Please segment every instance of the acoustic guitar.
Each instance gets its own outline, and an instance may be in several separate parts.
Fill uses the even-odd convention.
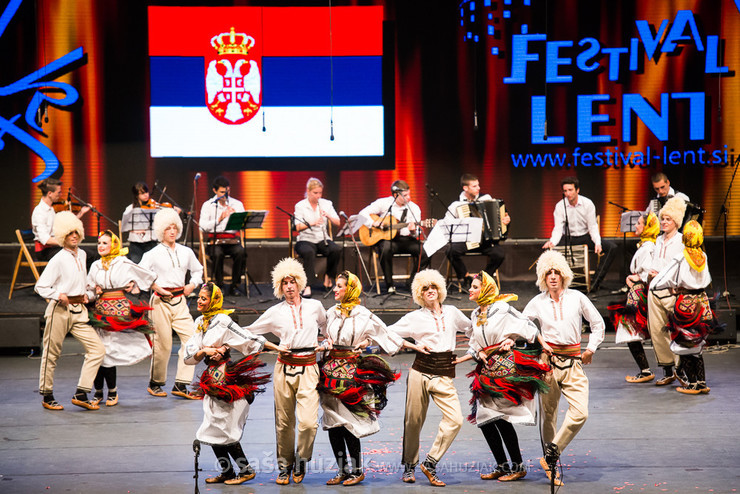
[[[381,223],[380,227],[373,227],[361,226],[359,230],[359,236],[362,243],[366,246],[373,246],[381,240],[388,240],[392,239],[398,234],[398,230],[405,228],[409,225],[409,222],[398,222],[398,220],[390,215],[387,215]],[[435,219],[426,219],[419,223],[422,227],[429,228],[433,227],[437,220]],[[377,221],[381,217],[378,215],[369,215],[373,222]]]

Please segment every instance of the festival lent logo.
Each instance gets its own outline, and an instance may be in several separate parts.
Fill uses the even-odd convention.
[[[253,60],[248,57],[249,50],[256,44],[254,38],[244,33],[235,33],[235,28],[231,27],[229,33],[224,33],[214,36],[211,40],[211,44],[217,53],[216,57],[208,62],[205,78],[207,107],[212,115],[220,121],[229,125],[237,125],[245,123],[255,116],[261,105],[261,78],[257,61]]]

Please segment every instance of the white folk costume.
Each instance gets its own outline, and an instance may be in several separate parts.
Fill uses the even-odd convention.
[[[187,342],[193,334],[193,322],[183,292],[187,272],[190,272],[190,283],[199,286],[202,282],[203,269],[192,250],[184,245],[175,244],[173,249],[161,243],[153,249],[145,253],[140,263],[143,268],[154,272],[157,276],[156,282],[158,286],[172,293],[172,297],[163,297],[156,293],[152,294],[150,304],[152,308],[151,317],[155,329],[152,363],[150,371],[150,385],[162,387],[167,381],[167,367],[172,347],[172,329],[178,334],[181,344],[178,354],[178,363],[175,384],[181,388],[190,384],[194,374],[194,368],[184,364],[183,359],[185,354],[184,349]],[[173,209],[165,208],[157,213],[154,220],[154,229],[158,239],[162,240],[165,229],[172,224],[177,225],[178,231],[182,232],[182,223],[179,216]]]
[[[641,342],[651,337],[648,326],[648,292],[647,285],[649,272],[651,268],[656,239],[660,231],[660,222],[655,214],[649,213],[645,219],[644,227],[635,253],[632,258],[630,266],[630,274],[639,276],[639,281],[633,281],[624,300],[608,306],[608,310],[612,313],[613,324],[616,329],[616,344],[627,343],[633,357],[641,370],[636,376],[626,376],[627,382],[637,383],[650,381],[655,378],[650,368]]]
[[[43,350],[40,369],[39,390],[42,395],[52,397],[55,369],[66,335],[70,333],[83,344],[85,356],[77,388],[86,393],[91,391],[96,373],[105,355],[105,349],[96,332],[88,323],[88,311],[84,304],[84,298],[86,290],[86,253],[78,248],[74,251],[65,248],[56,254],[45,268],[35,286],[35,291],[42,297],[49,300],[44,316],[46,321],[43,337]],[[63,211],[56,216],[54,222],[54,233],[56,238],[64,240],[70,233],[76,231],[82,240],[84,236],[84,230],[81,222],[71,212]],[[61,293],[67,296],[69,304],[65,306],[59,301]],[[57,403],[53,409],[62,409]]]
[[[95,309],[90,319],[106,349],[106,354],[101,367],[127,366],[135,364],[152,355],[150,342],[146,335],[153,333],[151,325],[145,317],[146,313],[152,309],[146,304],[132,304],[124,293],[126,286],[132,282],[141,290],[149,290],[157,275],[126,258],[126,249],[121,249],[121,241],[115,234],[108,232],[111,239],[111,253],[94,262],[90,269],[87,281],[87,292],[89,300],[95,300]],[[96,287],[100,287],[104,292],[96,298]]]
[[[587,349],[594,353],[604,339],[605,327],[603,319],[593,304],[583,293],[567,288],[574,276],[564,256],[558,252],[550,250],[543,253],[537,263],[538,286],[542,292],[531,300],[524,309],[523,314],[531,319],[540,321],[540,330],[543,340],[552,347],[553,355],[545,359],[552,369],[545,382],[550,388],[549,392],[540,394],[540,404],[543,415],[542,438],[546,445],[554,444],[559,452],[563,452],[585,423],[588,417],[589,383],[581,361],[581,340],[582,318],[590,322],[591,332]],[[555,268],[561,275],[563,289],[557,302],[553,299],[547,289],[546,279],[547,273]],[[557,432],[558,405],[562,393],[570,405],[562,423]]]
[[[670,339],[668,333],[663,330],[668,322],[668,315],[674,308],[676,297],[667,289],[655,290],[655,281],[672,260],[682,253],[683,245],[680,232],[674,231],[671,237],[667,239],[665,232],[657,237],[652,263],[650,269],[660,273],[649,283],[648,306],[648,326],[657,362],[664,370],[666,377],[655,382],[659,385],[669,384],[674,378],[673,368],[675,361],[675,356],[670,349]],[[677,196],[668,200],[665,205],[660,211],[659,217],[668,216],[680,227],[682,223],[686,208],[686,203]]]
[[[683,386],[677,389],[687,394],[709,393],[709,389],[706,385],[704,365],[702,354],[708,335],[719,328],[719,324],[709,302],[705,289],[712,281],[707,264],[707,257],[701,247],[703,243],[703,231],[698,222],[692,220],[685,225],[682,238],[685,246],[683,252],[668,264],[653,281],[654,290],[668,290],[676,294],[673,311],[669,315],[666,331],[670,334],[671,341],[670,346],[671,351],[679,356],[679,367],[685,374],[688,379],[688,386]]]
[[[297,306],[284,301],[269,308],[247,329],[256,334],[272,333],[280,339],[280,345],[291,350],[290,354],[281,354],[275,365],[273,379],[278,464],[287,484],[289,474],[295,464],[299,479],[294,475],[294,481],[302,481],[306,462],[312,458],[314,441],[318,425],[319,396],[316,388],[319,381],[319,371],[314,350],[318,347],[318,335],[326,328],[326,312],[321,303],[315,300],[303,299]],[[300,292],[306,287],[306,276],[301,263],[291,257],[280,261],[271,272],[275,297],[280,298],[284,296],[281,286],[283,279],[290,277],[296,280]],[[298,435],[296,444],[296,420],[298,424]]]
[[[443,415],[435,440],[427,455],[423,468],[435,475],[436,465],[451,445],[462,426],[463,417],[457,391],[454,385],[455,369],[454,363],[457,333],[462,332],[469,337],[471,328],[470,321],[459,309],[450,305],[441,305],[441,313],[436,313],[427,308],[423,300],[423,289],[431,285],[437,288],[440,305],[446,297],[446,284],[443,277],[435,270],[427,269],[419,272],[412,282],[412,294],[415,302],[423,307],[403,316],[399,321],[388,328],[402,338],[412,338],[418,346],[426,346],[430,351],[429,355],[417,353],[415,361],[408,374],[404,428],[402,461],[406,469],[404,476],[413,475],[413,468],[419,463],[419,443],[421,430],[425,420],[430,398],[438,405]]]

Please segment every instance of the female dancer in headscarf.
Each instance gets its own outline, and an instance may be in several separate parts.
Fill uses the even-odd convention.
[[[629,289],[626,299],[620,303],[608,306],[608,310],[612,313],[613,321],[616,332],[615,343],[627,343],[631,353],[640,370],[636,375],[624,377],[628,383],[640,383],[652,381],[655,377],[649,366],[642,342],[650,337],[648,326],[647,291],[648,274],[651,268],[656,239],[660,232],[660,223],[656,215],[652,212],[645,216],[641,216],[638,220],[634,233],[641,238],[631,262],[630,269],[631,274],[626,278],[626,283]]]
[[[201,443],[211,445],[222,469],[218,476],[205,479],[207,483],[223,483],[231,485],[241,484],[254,478],[256,473],[248,462],[240,443],[250,406],[256,393],[264,391],[263,385],[269,382],[269,374],[256,373],[257,369],[265,365],[256,357],[265,348],[282,352],[286,349],[266,341],[264,337],[255,335],[236,324],[228,315],[234,310],[222,310],[223,298],[221,290],[214,283],[205,283],[198,294],[197,307],[201,314],[195,321],[195,335],[186,342],[184,362],[192,366],[205,359],[207,366],[198,384],[203,401],[204,419],[195,436]],[[229,360],[231,347],[246,356],[237,362]],[[239,468],[238,474],[234,471],[229,455],[233,458]]]
[[[323,342],[329,353],[322,363],[319,385],[320,399],[323,411],[323,428],[329,432],[329,438],[339,469],[335,477],[327,481],[327,485],[354,485],[364,480],[361,458],[361,438],[378,432],[380,428],[376,418],[387,402],[386,387],[399,378],[382,358],[372,355],[363,356],[362,351],[372,340],[392,355],[404,346],[421,352],[417,346],[386,330],[386,325],[361,304],[362,285],[358,277],[347,270],[337,276],[334,291],[338,304],[327,311],[327,339]]]
[[[126,257],[128,250],[121,247],[121,241],[113,232],[107,230],[99,233],[97,247],[100,258],[93,263],[88,274],[87,285],[88,299],[96,299],[94,311],[90,314],[91,324],[97,331],[105,347],[106,354],[94,381],[95,392],[93,398],[96,403],[102,401],[104,396],[104,384],[108,386],[107,406],[115,406],[118,402],[116,378],[116,366],[133,365],[149,357],[152,353],[150,341],[146,335],[154,332],[150,324],[144,316],[151,308],[146,304],[134,304],[125,296],[126,292],[149,290],[156,277],[154,273],[134,263]]]
[[[479,365],[467,377],[473,377],[471,389],[473,395],[471,399],[472,413],[467,419],[480,428],[498,465],[492,472],[480,474],[483,480],[515,481],[525,477],[526,471],[513,424],[535,425],[535,392],[546,391],[547,387],[542,378],[551,369],[548,365],[539,363],[538,359],[541,349],[537,346],[521,350],[514,347],[516,338],[522,338],[531,343],[538,341],[544,351],[549,352],[550,348],[542,339],[535,324],[506,302],[516,300],[518,296],[511,294],[499,295],[499,289],[493,278],[482,270],[472,282],[468,297],[479,305],[471,315],[473,330],[470,337],[470,346],[467,356],[458,359],[458,363],[475,357]],[[508,463],[504,445],[509,454],[512,464]]]

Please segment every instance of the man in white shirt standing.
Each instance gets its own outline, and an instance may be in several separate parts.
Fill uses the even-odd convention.
[[[243,294],[240,289],[241,278],[244,273],[247,255],[246,250],[241,244],[240,233],[237,229],[226,231],[226,226],[231,215],[236,212],[244,212],[245,209],[242,202],[230,196],[230,181],[221,175],[214,179],[213,186],[214,196],[202,204],[199,220],[200,228],[207,233],[208,241],[207,254],[212,258],[214,278],[216,283],[220,288],[224,289],[224,279],[223,268],[225,255],[231,256],[233,261],[230,291],[230,296],[239,296]]]
[[[279,472],[275,482],[280,485],[289,485],[291,475],[294,483],[301,483],[305,477],[307,464],[311,460],[315,437],[318,427],[319,394],[317,390],[320,375],[315,353],[319,349],[318,334],[326,331],[326,312],[321,303],[312,299],[302,299],[300,294],[307,284],[307,277],[300,262],[292,258],[285,258],[276,265],[271,274],[275,298],[285,297],[284,301],[269,308],[251,325],[246,328],[254,334],[272,333],[280,339],[280,346],[291,350],[280,354],[274,368],[273,379],[277,456]],[[298,430],[296,444],[296,421]]]
[[[61,202],[62,188],[62,183],[59,179],[51,178],[47,178],[37,185],[42,194],[39,204],[33,210],[31,219],[34,236],[36,258],[41,261],[47,261],[58,252],[62,249],[62,243],[55,238],[53,231],[53,225],[55,214],[56,214],[52,204]],[[90,206],[84,205],[76,215],[79,220],[86,212],[90,210]]]
[[[46,321],[43,337],[43,350],[40,369],[39,390],[42,395],[44,408],[51,410],[62,410],[63,406],[54,399],[53,390],[55,369],[66,335],[70,333],[83,344],[85,356],[76,392],[72,400],[73,404],[89,410],[98,410],[100,406],[88,399],[87,393],[91,391],[95,377],[105,355],[105,349],[97,333],[88,323],[88,311],[84,304],[88,302],[86,294],[86,254],[77,246],[84,237],[84,230],[81,221],[68,211],[62,211],[55,216],[53,224],[54,238],[62,240],[62,248],[49,262],[35,285],[35,291],[42,297],[49,300],[44,316]]]
[[[497,240],[481,238],[480,246],[474,249],[468,250],[467,243],[463,242],[452,242],[447,253],[448,258],[461,284],[468,289],[472,281],[472,276],[468,272],[462,257],[467,252],[475,252],[480,253],[487,257],[487,264],[483,270],[492,276],[503,262],[505,258],[505,250],[500,246]],[[477,176],[467,173],[462,175],[460,182],[463,190],[460,195],[458,201],[453,202],[448,208],[446,214],[447,218],[459,218],[457,208],[467,203],[489,201],[494,199],[488,194],[480,195],[480,184]],[[501,220],[504,225],[508,225],[511,220],[507,212]]]
[[[551,389],[546,393],[539,393],[542,414],[542,437],[545,444],[544,457],[540,462],[549,479],[561,454],[583,426],[588,418],[589,381],[582,367],[591,363],[593,355],[605,337],[605,327],[603,319],[591,301],[583,293],[567,288],[574,276],[564,256],[556,251],[546,251],[539,258],[537,264],[537,284],[541,292],[528,303],[522,314],[539,322],[541,335],[553,352],[546,358],[552,369],[545,380]],[[582,318],[590,322],[591,332],[587,349],[581,354],[581,332]],[[562,424],[556,433],[558,409],[561,394],[565,396],[569,406]],[[556,474],[555,484],[562,485]]]
[[[180,340],[175,381],[172,391],[173,395],[191,399],[197,399],[189,393],[187,387],[193,379],[194,367],[184,363],[185,345],[194,333],[194,323],[185,299],[189,295],[202,283],[203,268],[190,248],[176,243],[182,231],[182,222],[177,212],[171,208],[164,208],[156,213],[153,223],[153,230],[160,243],[156,247],[145,253],[139,265],[155,273],[157,277],[152,286],[153,293],[150,302],[152,308],[151,318],[155,331],[148,392],[155,397],[166,397],[167,393],[161,388],[166,384],[168,364],[172,348],[172,330],[176,332]],[[186,285],[186,274],[190,271],[190,280]]]
[[[595,205],[591,200],[580,194],[579,180],[575,177],[566,177],[561,182],[563,200],[557,202],[553,213],[554,219],[554,226],[550,238],[541,248],[550,249],[555,246],[570,245],[581,245],[586,244],[598,254],[603,253],[604,257],[599,264],[590,289],[592,291],[597,291],[616,255],[616,244],[609,240],[601,238],[597,221]]]

